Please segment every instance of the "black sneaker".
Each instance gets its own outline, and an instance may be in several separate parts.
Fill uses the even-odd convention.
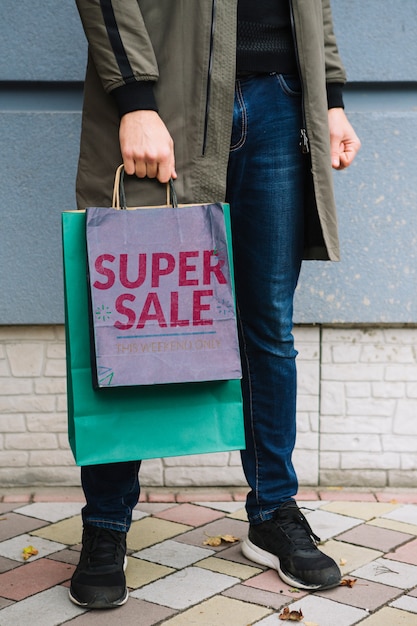
[[[114,608],[122,605],[128,600],[128,594],[124,571],[127,562],[126,555],[126,533],[86,525],[83,530],[82,547],[79,563],[73,575],[69,592],[70,600],[80,606],[91,609],[101,609]]]
[[[288,501],[283,504],[275,511],[272,519],[259,524],[250,526],[248,538],[242,543],[242,552],[249,559],[255,562],[277,570],[282,580],[293,587],[312,591],[332,588],[338,586],[341,580],[340,570],[334,560],[321,552],[315,544],[321,540],[313,532],[309,524],[294,501]]]

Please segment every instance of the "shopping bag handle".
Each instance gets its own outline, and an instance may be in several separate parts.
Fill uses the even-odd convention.
[[[123,164],[116,169],[113,192],[112,207],[117,209],[126,210],[127,208],[126,197],[124,185],[124,178],[125,172]],[[173,180],[171,177],[166,185],[167,199],[167,206],[178,207],[178,202]]]

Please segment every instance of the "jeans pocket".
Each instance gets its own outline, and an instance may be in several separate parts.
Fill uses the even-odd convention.
[[[278,74],[277,76],[281,87],[284,93],[289,96],[296,97],[300,97],[302,92],[301,81],[298,75],[294,74]]]
[[[231,136],[230,153],[237,150],[244,145],[247,134],[247,113],[242,91],[239,81],[236,85],[234,108],[232,132]]]

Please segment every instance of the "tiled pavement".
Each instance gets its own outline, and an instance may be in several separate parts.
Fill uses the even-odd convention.
[[[85,611],[71,604],[67,596],[69,581],[78,559],[81,534],[80,508],[83,500],[80,492],[72,490],[55,493],[40,490],[34,494],[4,492],[0,497],[0,626],[56,626],[64,623],[73,626],[110,626],[114,624],[153,626],[161,624],[172,626],[250,626],[277,626],[283,622],[278,618],[285,607],[303,614],[302,624],[309,626],[417,626],[417,492],[387,492],[332,490],[300,493],[297,498],[314,530],[323,539],[322,549],[339,563],[345,580],[356,582],[332,590],[310,594],[290,588],[280,580],[275,572],[255,565],[241,555],[239,542],[212,547],[204,543],[210,537],[230,535],[243,539],[247,531],[243,493],[219,491],[174,494],[163,492],[146,493],[135,511],[134,520],[128,539],[129,562],[126,574],[131,597],[125,606],[111,611]],[[23,561],[22,549],[32,545],[39,553]]]

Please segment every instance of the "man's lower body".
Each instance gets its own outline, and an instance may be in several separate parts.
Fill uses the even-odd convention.
[[[228,174],[227,199],[231,207],[236,289],[243,373],[242,387],[244,402],[246,450],[242,452],[242,465],[250,488],[246,507],[250,525],[249,536],[241,548],[249,559],[276,569],[285,581],[301,588],[313,590],[332,587],[340,582],[340,573],[335,563],[316,548],[316,537],[294,501],[298,485],[292,461],[296,432],[296,353],[292,333],[293,299],[301,265],[303,246],[303,196],[308,160],[299,147],[302,118],[300,87],[298,78],[278,75],[247,76],[236,83],[234,119]],[[82,483],[87,502],[83,510],[84,538],[81,559],[72,581],[70,596],[75,603],[91,608],[109,608],[123,604],[127,598],[123,569],[126,533],[130,527],[132,511],[139,498],[139,461],[82,468]]]

